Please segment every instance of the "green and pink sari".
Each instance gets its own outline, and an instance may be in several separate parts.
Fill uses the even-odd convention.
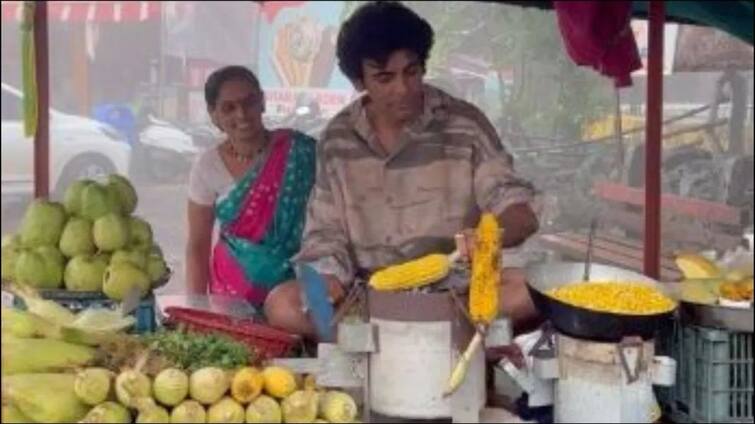
[[[266,160],[258,162],[236,185],[229,194],[216,202],[215,213],[220,225],[220,236],[213,252],[210,292],[243,298],[258,307],[262,306],[269,291],[278,284],[295,277],[289,260],[299,249],[306,213],[306,206],[315,176],[315,141],[304,134],[288,130],[276,130],[272,135],[271,143]]]

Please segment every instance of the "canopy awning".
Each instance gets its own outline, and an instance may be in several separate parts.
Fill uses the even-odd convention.
[[[692,0],[690,1],[665,1],[665,21],[671,23],[690,24],[704,26],[715,27],[743,40],[749,44],[753,44],[753,13],[754,6],[752,1],[744,0],[728,1]],[[494,2],[511,4],[526,7],[535,7],[543,9],[553,9],[553,1],[534,0],[522,1],[494,1]],[[642,1],[634,0],[632,4],[632,15],[636,18],[642,18],[647,19],[648,13],[649,1]]]
[[[752,1],[741,0],[737,1],[701,1],[669,1],[665,2],[667,21],[713,27],[728,33],[752,45],[753,41],[753,18],[754,6]],[[647,17],[648,1],[633,1],[632,7],[634,17]]]
[[[57,1],[48,3],[48,17],[51,22],[89,22],[108,23],[131,22],[143,22],[160,18],[161,12],[161,2],[157,1]],[[23,1],[2,1],[2,22],[22,21]]]

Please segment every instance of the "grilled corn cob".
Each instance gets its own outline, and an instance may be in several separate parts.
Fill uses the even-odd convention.
[[[713,262],[701,255],[692,253],[681,253],[676,256],[675,260],[676,266],[683,272],[685,279],[701,279],[714,278],[720,276],[721,271]]]
[[[475,250],[472,259],[472,270],[469,299],[469,309],[472,320],[476,322],[478,326],[476,333],[465,351],[459,359],[449,378],[443,397],[448,396],[457,390],[465,378],[469,363],[475,352],[481,345],[486,326],[492,322],[498,314],[500,276],[499,257],[501,233],[499,229],[498,221],[494,214],[484,213],[481,218],[476,231]]]
[[[431,254],[420,258],[397,265],[390,266],[373,274],[369,281],[370,286],[376,290],[382,291],[395,290],[403,290],[421,287],[435,282],[445,278],[448,274],[450,269],[451,263],[455,260],[456,254],[449,255],[439,254]]]
[[[500,235],[498,221],[494,214],[487,213],[482,215],[476,231],[475,251],[472,260],[472,269],[470,286],[469,305],[470,315],[475,322],[482,324],[488,324],[498,315],[498,291],[500,284],[499,253],[500,249]]]

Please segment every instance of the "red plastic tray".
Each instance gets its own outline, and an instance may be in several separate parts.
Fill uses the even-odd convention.
[[[184,325],[189,330],[202,333],[218,333],[226,335],[250,347],[260,356],[266,358],[282,357],[287,355],[293,347],[300,343],[300,337],[269,326],[256,322],[252,319],[237,318],[217,313],[189,308],[177,307],[169,307],[165,309],[168,323]]]

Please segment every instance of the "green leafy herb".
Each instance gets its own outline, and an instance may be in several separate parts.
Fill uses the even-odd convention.
[[[159,353],[183,369],[192,371],[209,366],[231,369],[247,365],[253,361],[256,355],[244,344],[223,336],[211,334],[203,334],[175,331],[163,331],[145,336],[145,341]]]

